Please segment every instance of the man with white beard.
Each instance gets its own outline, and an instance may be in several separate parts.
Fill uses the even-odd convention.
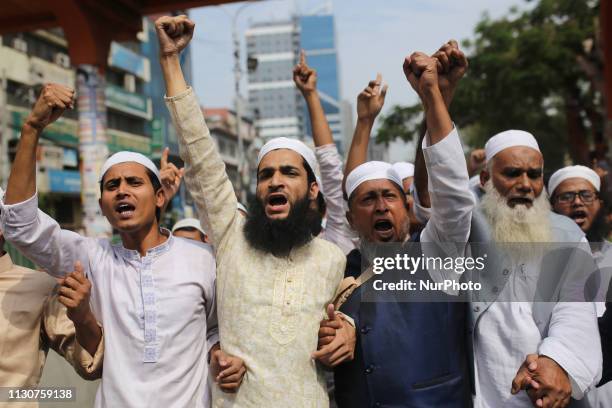
[[[575,245],[585,241],[582,233],[572,221],[551,211],[543,182],[543,158],[535,138],[527,132],[511,130],[493,136],[485,146],[487,164],[480,177],[485,192],[473,215],[470,243],[483,243],[494,242],[496,248],[501,248],[500,243],[513,243],[529,251],[504,253],[509,246],[505,245],[501,252],[500,264],[488,263],[490,269],[483,271],[483,277],[493,277],[494,283],[483,298],[472,297],[470,331],[474,354],[475,386],[474,406],[479,407],[527,407],[531,406],[564,407],[570,403],[570,398],[581,399],[586,391],[595,385],[600,375],[602,359],[594,307],[592,303],[563,302],[553,303],[531,302],[544,269],[551,269],[542,260],[546,254],[541,251],[544,243],[568,243]],[[560,264],[566,271],[576,269],[575,251],[563,251]],[[421,189],[416,193],[422,197],[428,191]]]
[[[487,305],[473,305],[474,319],[474,347],[477,378],[477,406],[492,406],[493,401],[507,401],[504,406],[527,406],[527,395],[534,403],[539,400],[545,406],[568,405],[571,397],[580,400],[586,390],[594,386],[601,370],[601,356],[594,307],[591,303],[558,302],[551,310],[544,311],[542,304],[520,301],[508,302],[497,302]],[[531,244],[530,248],[537,250],[538,244],[557,242],[577,243],[585,240],[583,234],[571,221],[552,212],[543,186],[543,157],[534,137],[527,132],[510,130],[492,137],[485,146],[487,164],[480,177],[485,191],[480,208],[488,224],[493,242]],[[520,279],[509,279],[499,297],[504,299],[504,292],[516,293],[522,289],[528,292],[536,286],[540,271],[541,258],[516,262],[511,273]],[[509,392],[508,382],[526,354],[537,354],[536,367],[541,370],[540,377],[531,389],[530,373],[521,367],[512,385],[512,396]],[[519,392],[521,388],[528,388],[528,395]],[[509,300],[524,300],[509,296]]]

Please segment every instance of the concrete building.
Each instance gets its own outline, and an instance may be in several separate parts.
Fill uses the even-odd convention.
[[[203,111],[208,127],[226,166],[227,173],[236,191],[238,190],[238,180],[240,176],[238,172],[239,160],[238,139],[236,131],[236,126],[237,116],[235,111],[225,108],[205,108]],[[241,130],[245,155],[246,164],[243,168],[243,184],[248,187],[251,183],[248,177],[254,174],[256,167],[249,152],[252,152],[253,143],[256,137],[256,131],[252,120],[248,119],[242,116]],[[254,190],[249,189],[248,194],[255,194]]]
[[[170,146],[172,154],[171,160],[180,164],[176,135],[163,99],[165,88],[157,61],[158,47],[153,25],[149,18],[143,18],[143,30],[136,41],[111,44],[105,77],[104,92],[104,102],[106,113],[106,139],[109,154],[122,150],[136,151],[158,160],[164,146]],[[60,28],[4,35],[0,47],[0,77],[5,86],[0,89],[0,100],[7,101],[0,106],[2,133],[8,136],[9,163],[13,160],[19,138],[20,129],[43,84],[54,81],[74,88],[78,71],[71,64],[67,49],[68,44]],[[63,116],[43,132],[38,155],[38,174],[37,181],[43,209],[49,213],[65,228],[77,230],[83,227],[82,210],[82,186],[79,168],[82,159],[79,146],[77,109],[65,111]],[[186,50],[183,57],[186,74],[189,81],[191,76],[190,51]],[[173,208],[181,209],[181,195],[177,195]]]
[[[248,85],[249,105],[261,138],[265,140],[275,137],[283,136],[303,139],[304,129],[302,106],[299,102],[301,97],[292,80],[292,70],[298,58],[299,40],[299,32],[294,20],[280,22],[256,24],[246,31],[246,40],[247,54],[259,61],[256,69],[248,74]]]

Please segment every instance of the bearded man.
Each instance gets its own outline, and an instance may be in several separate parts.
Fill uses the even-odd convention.
[[[543,182],[543,158],[536,140],[531,134],[523,131],[510,130],[493,136],[485,145],[486,165],[480,176],[485,194],[479,193],[480,199],[472,220],[470,242],[477,243],[493,242],[497,246],[508,248],[507,243],[523,244],[518,253],[509,253],[501,258],[500,264],[491,263],[491,269],[483,276],[492,276],[499,284],[490,286],[486,299],[473,299],[471,306],[471,343],[474,349],[475,389],[474,404],[478,407],[568,406],[571,397],[579,399],[595,384],[601,369],[601,354],[593,304],[586,302],[564,302],[552,303],[530,302],[528,294],[516,298],[515,293],[528,293],[536,287],[542,266],[547,266],[539,250],[544,243],[556,242],[577,245],[584,241],[584,234],[567,218],[551,212]],[[580,251],[569,250],[561,253],[559,274],[566,268],[591,268],[577,255]],[[419,189],[419,197],[428,193]]]
[[[325,314],[325,307],[332,298],[343,274],[345,258],[341,250],[333,244],[313,236],[314,224],[320,224],[321,218],[314,204],[320,194],[314,173],[316,161],[314,153],[300,141],[284,138],[273,139],[261,148],[258,159],[256,199],[250,205],[246,219],[237,210],[237,202],[233,187],[203,117],[201,109],[193,90],[186,84],[179,62],[179,52],[190,42],[195,25],[184,16],[160,18],[155,22],[162,52],[160,62],[166,83],[167,101],[179,139],[181,156],[185,164],[185,182],[198,208],[201,222],[208,233],[215,251],[217,266],[217,299],[221,344],[222,349],[243,359],[247,368],[245,379],[236,395],[213,392],[213,406],[256,407],[328,407],[329,403],[324,374],[310,355],[316,350],[319,322]]]
[[[352,292],[340,310],[354,320],[357,330],[354,359],[332,356],[328,364],[335,368],[336,401],[341,408],[381,406],[462,408],[471,404],[465,332],[466,308],[464,303],[432,302],[413,302],[387,295],[386,299],[369,300],[376,289],[372,287],[373,279],[365,282]],[[408,80],[423,102],[428,132],[423,144],[426,165],[431,170],[430,178],[435,195],[432,199],[432,218],[421,234],[421,241],[432,243],[445,239],[466,242],[469,235],[473,198],[468,189],[468,175],[459,136],[451,121],[438,82],[437,60],[422,53],[415,53],[406,58],[404,69]],[[360,164],[349,173],[345,182],[349,209],[347,217],[352,227],[358,232],[363,246],[381,246],[395,244],[397,248],[410,251],[412,257],[421,255],[417,244],[402,246],[407,239],[410,226],[409,208],[404,193],[404,179],[391,164],[373,161]],[[335,323],[324,321],[319,333],[322,354],[338,345]],[[356,277],[363,273],[360,250],[354,250],[348,256],[346,275]],[[467,61],[462,53],[457,52],[457,69],[465,71]],[[365,92],[376,95],[379,90],[366,88]]]
[[[585,166],[576,165],[565,167],[556,171],[550,178],[548,185],[548,190],[553,209],[556,213],[564,215],[572,219],[585,234],[594,256],[598,269],[591,278],[592,285],[591,290],[596,291],[595,297],[601,331],[607,333],[604,323],[608,320],[602,317],[606,309],[604,304],[611,279],[612,263],[612,246],[606,239],[609,229],[605,217],[603,202],[600,196],[601,178],[595,171]],[[595,407],[607,407],[612,405],[612,384],[605,384],[594,389],[587,394],[583,406]],[[608,366],[604,361],[604,369]]]

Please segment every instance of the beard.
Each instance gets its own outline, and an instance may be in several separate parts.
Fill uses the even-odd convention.
[[[586,237],[589,242],[597,242],[604,241],[608,235],[610,228],[607,223],[605,214],[604,207],[601,207],[598,212],[594,219],[590,229],[586,233]]]
[[[244,231],[247,242],[254,248],[278,256],[288,256],[292,249],[303,246],[312,240],[314,235],[321,230],[321,215],[310,207],[310,199],[305,195],[293,204],[286,218],[278,220],[269,219],[266,214],[264,204],[257,196],[249,203],[249,210],[244,227]]]
[[[509,206],[505,198],[500,195],[493,185],[491,179],[484,186],[485,193],[481,199],[480,206],[491,227],[494,241],[501,243],[546,243],[552,241],[552,232],[549,215],[551,210],[547,195],[544,191],[534,200],[531,208],[520,204],[513,207]]]

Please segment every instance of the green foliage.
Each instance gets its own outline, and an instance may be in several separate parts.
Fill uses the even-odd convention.
[[[599,2],[564,0],[540,0],[522,12],[512,9],[507,16],[494,21],[485,14],[476,26],[474,39],[463,41],[462,47],[470,59],[468,73],[460,82],[450,109],[452,118],[461,129],[464,139],[474,147],[483,146],[486,140],[494,134],[507,129],[521,129],[529,131],[536,136],[546,159],[546,168],[560,167],[567,152],[577,162],[587,162],[589,136],[591,142],[601,133],[603,122],[603,107],[595,83],[593,71],[587,72],[579,60],[595,68],[595,77],[601,70],[602,64],[595,36],[599,9]],[[419,106],[393,107],[392,112],[383,118],[377,136],[378,142],[388,142],[397,137],[407,140],[415,140],[418,135],[418,126],[413,125],[421,119]],[[571,146],[584,148],[567,149]]]

